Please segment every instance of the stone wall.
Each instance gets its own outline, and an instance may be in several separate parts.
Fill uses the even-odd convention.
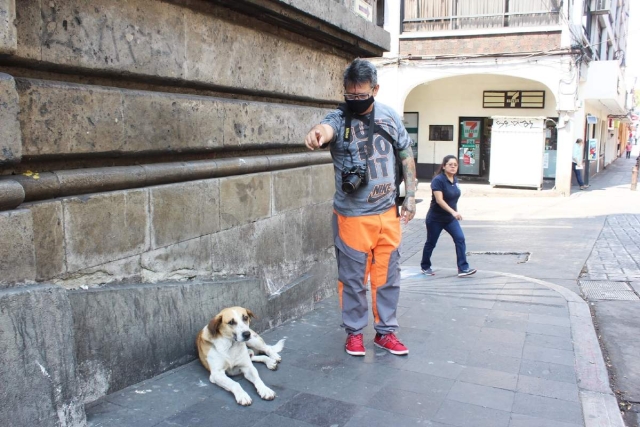
[[[335,271],[330,224],[333,172],[328,153],[307,152],[302,143],[305,132],[340,100],[343,67],[353,58],[378,56],[389,47],[389,34],[353,14],[342,2],[295,0],[0,0],[0,356],[3,361],[0,371],[0,426],[84,426],[84,404],[194,359],[196,333],[218,310],[231,305],[248,306],[259,318],[253,325],[259,332],[312,309],[316,302],[335,292]]]

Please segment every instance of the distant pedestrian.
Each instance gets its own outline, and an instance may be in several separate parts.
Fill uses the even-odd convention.
[[[584,190],[588,188],[588,186],[584,184],[582,177],[583,151],[582,141],[579,137],[574,145],[572,160],[572,169],[574,173],[581,190]]]
[[[458,161],[455,155],[449,155],[444,158],[439,172],[433,179],[431,183],[432,195],[431,203],[426,219],[427,239],[424,246],[421,264],[422,273],[426,275],[435,275],[432,269],[431,256],[440,235],[443,230],[450,234],[455,244],[459,277],[464,277],[476,273],[476,269],[471,269],[466,258],[466,247],[465,238],[459,222],[463,218],[457,211],[457,203],[461,195],[456,176],[458,169]]]
[[[629,140],[626,146],[626,158],[629,159],[630,159],[632,148],[631,140]]]

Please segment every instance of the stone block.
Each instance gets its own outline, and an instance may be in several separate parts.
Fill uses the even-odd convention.
[[[86,426],[83,405],[79,398],[74,351],[73,323],[69,301],[64,291],[58,287],[33,285],[24,287],[0,290],[0,383],[4,385],[0,389],[0,425],[8,427],[82,427]]]
[[[347,64],[347,60],[295,42],[274,32],[266,31],[254,22],[248,20],[234,19],[225,20],[213,17],[222,14],[213,10],[209,13],[202,11],[185,11],[187,47],[185,70],[185,79],[229,87],[239,87],[244,89],[281,93],[318,99],[338,100],[342,91],[342,74],[326,70],[342,70]],[[322,63],[324,67],[307,67],[311,63]],[[311,80],[314,84],[308,85]]]
[[[312,188],[311,193],[312,203],[322,203],[333,199],[335,192],[335,172],[333,164],[328,164],[324,165],[311,166],[311,184]]]
[[[27,207],[31,212],[33,220],[33,227],[34,243],[36,263],[36,279],[40,281],[47,281],[62,274],[66,271],[64,241],[63,214],[62,202],[58,201],[33,204]]]
[[[325,109],[304,107],[279,104],[252,102],[228,102],[224,104],[225,112],[224,145],[228,147],[255,145],[263,145],[302,144],[309,128],[318,123],[331,110]]]
[[[48,81],[27,79],[18,79],[18,91],[20,95],[20,122],[23,130],[24,154],[31,156],[51,156],[61,154],[81,154],[119,152],[126,150],[124,140],[122,96],[120,91],[98,86],[90,86]]]
[[[154,187],[150,188],[151,219],[151,243],[153,249],[174,244],[179,242],[214,233],[220,229],[219,211],[222,198],[219,179],[211,179]]]
[[[107,284],[124,283],[128,284],[141,282],[142,278],[141,255],[137,255],[130,257],[87,268],[63,275],[57,278],[53,279],[53,283],[68,289],[89,288]]]
[[[17,37],[15,23],[16,15],[15,0],[0,0],[0,54],[12,54],[15,52],[17,45]]]
[[[16,19],[15,24],[17,31],[17,54],[22,58],[40,60],[42,55],[42,46],[41,41],[42,27],[41,2],[37,1],[20,1],[20,7],[16,9]]]
[[[22,139],[20,125],[18,118],[19,108],[19,100],[14,79],[9,75],[0,72],[0,107],[0,123],[3,123],[0,127],[0,166],[8,164],[20,163],[22,155]],[[0,14],[0,27],[2,18]]]
[[[210,150],[222,147],[223,137],[224,110],[220,101],[213,98],[130,91],[124,91],[123,98],[125,117],[124,128],[127,147],[129,151],[150,152],[162,152],[204,150]]]
[[[281,212],[306,206],[311,203],[312,198],[311,167],[305,167],[273,172],[273,211],[274,215]]]
[[[69,198],[63,202],[64,212],[64,224],[67,266],[67,272],[73,272],[139,254],[146,250],[149,245],[148,230],[148,190],[127,190],[117,192]]]
[[[212,237],[212,254],[214,275],[223,276],[241,275],[259,277],[264,291],[272,296],[281,294],[283,290],[295,285],[303,276],[307,275],[313,266],[327,260],[333,261],[330,214],[330,209],[316,209],[319,213],[308,211],[306,216],[302,215],[304,210],[295,210],[270,218],[216,233]],[[317,226],[322,229],[323,225],[329,230],[316,235]],[[238,242],[247,242],[239,245]]]
[[[225,229],[252,222],[261,219],[269,217],[271,213],[271,175],[268,173],[264,173],[225,178],[220,180],[220,200],[224,200],[220,207],[220,228]]]
[[[53,2],[41,2],[41,27],[42,61],[72,66],[79,66],[91,69],[142,74],[172,78],[179,78],[183,76],[183,66],[185,59],[185,25],[183,9],[178,6],[163,2],[147,2],[142,8],[139,2],[102,0],[92,1],[90,4],[83,0],[57,0]]]
[[[0,284],[5,283],[32,281],[36,279],[36,267],[34,247],[33,227],[31,211],[26,210],[13,210],[0,213],[0,256]]]
[[[159,374],[191,361],[196,357],[195,338],[198,332],[222,308],[235,305],[247,306],[259,316],[265,313],[266,300],[255,279],[240,279],[214,282],[192,282],[127,285],[108,285],[87,290],[69,291],[69,297],[73,311],[75,336],[83,338],[76,343],[76,354],[80,384],[88,402]]]
[[[161,281],[173,281],[188,280],[196,278],[203,279],[211,276],[212,270],[211,247],[211,238],[210,235],[194,239],[145,253],[141,255],[142,277],[142,282],[155,283]]]

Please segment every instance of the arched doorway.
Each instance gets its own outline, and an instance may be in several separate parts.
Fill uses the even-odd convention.
[[[557,114],[555,97],[550,88],[540,82],[525,78],[493,74],[470,74],[441,78],[417,85],[411,89],[405,99],[403,111],[406,126],[415,143],[417,173],[419,179],[430,179],[438,167],[442,158],[452,153],[459,158],[461,178],[488,181],[491,165],[492,117],[503,116],[530,118],[544,118],[544,152],[545,178],[555,178],[555,161],[557,138],[555,126]],[[517,146],[514,141],[513,157],[507,161],[524,162],[528,159],[519,158]]]

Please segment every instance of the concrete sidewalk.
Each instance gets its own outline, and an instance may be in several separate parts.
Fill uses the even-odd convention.
[[[340,328],[340,314],[336,297],[319,303],[313,312],[267,332],[263,336],[270,344],[286,336],[287,342],[280,368],[273,373],[258,363],[261,378],[279,394],[274,401],[262,401],[247,380],[236,378],[255,401],[249,408],[237,405],[231,394],[209,383],[207,372],[197,361],[106,397],[87,408],[89,425],[97,427],[198,426],[388,426],[531,427],[622,426],[616,402],[609,389],[607,375],[586,303],[571,292],[561,287],[515,275],[483,272],[466,279],[458,279],[454,270],[439,270],[434,277],[424,277],[416,267],[404,267],[399,319],[402,327],[398,335],[410,349],[408,357],[394,356],[373,346],[373,330],[370,325],[365,332],[367,355],[361,359],[344,353],[345,332]]]

